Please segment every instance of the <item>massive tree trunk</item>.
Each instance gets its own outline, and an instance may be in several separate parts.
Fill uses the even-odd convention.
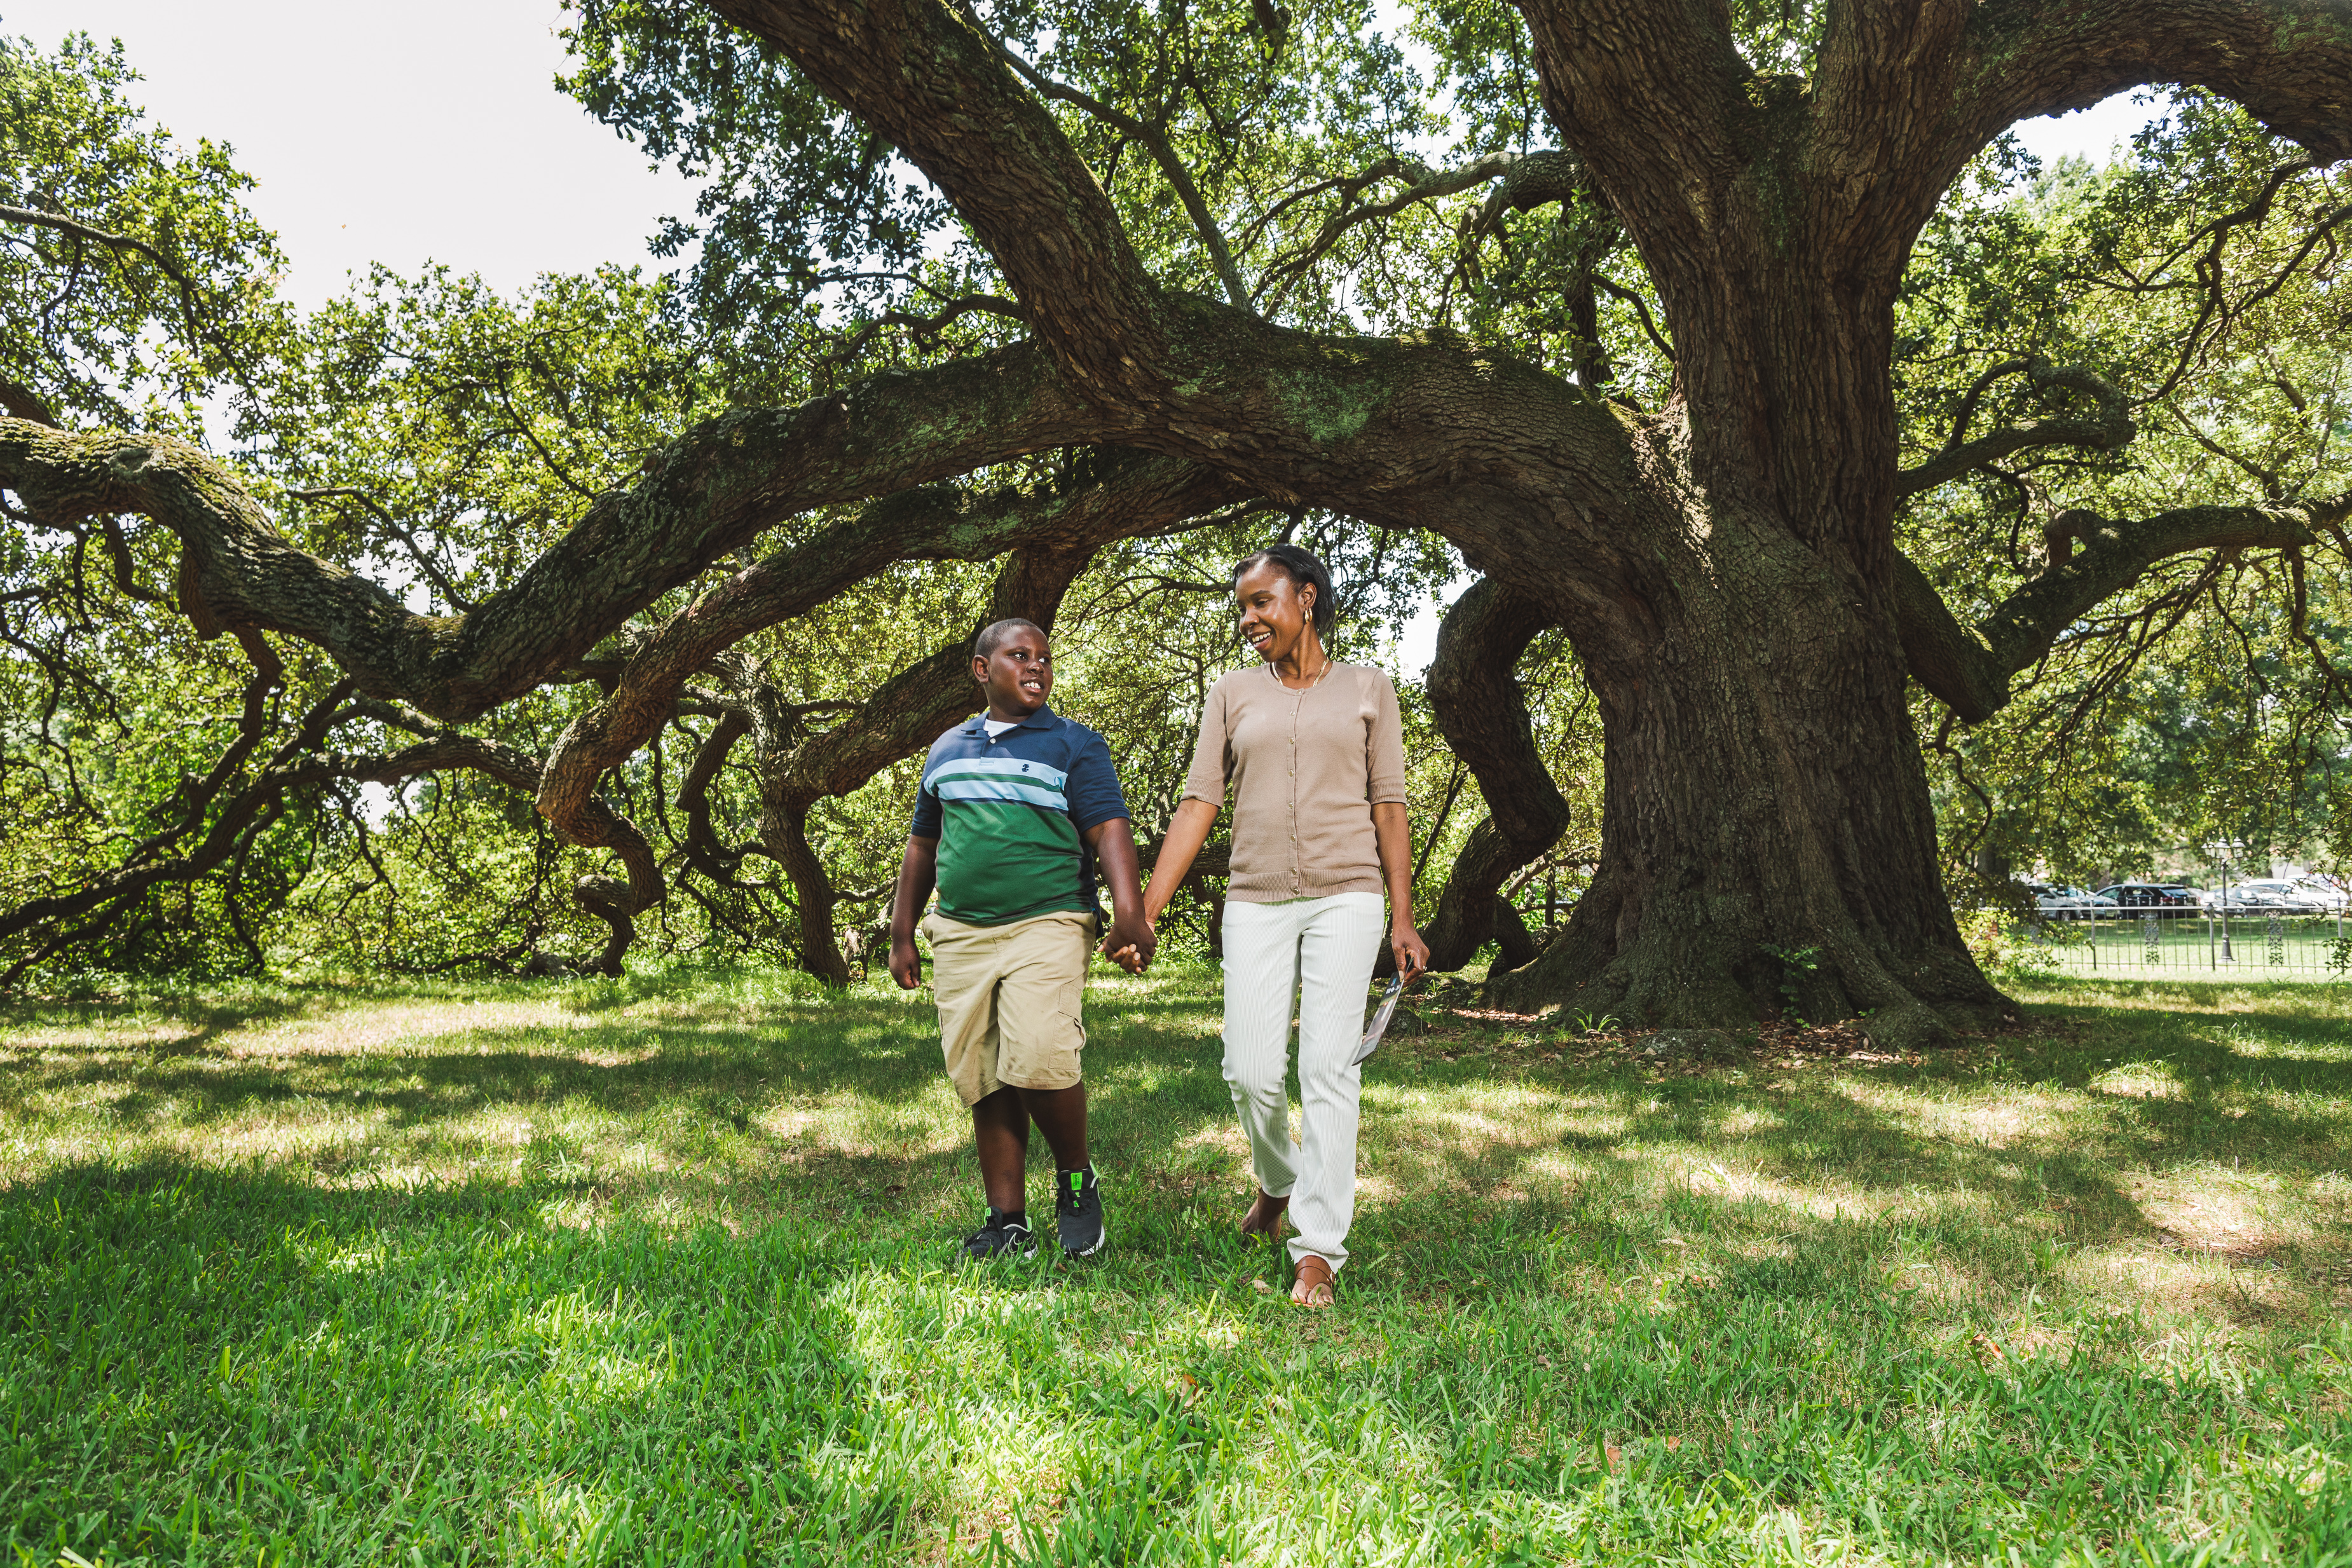
[[[1630,601],[1605,629],[1570,623],[1605,720],[1601,864],[1564,933],[1530,966],[1493,983],[1496,1000],[1523,1009],[1555,1001],[1633,1021],[1687,1025],[1751,1019],[1775,1011],[1790,979],[1807,1018],[1864,1016],[1866,1028],[1909,1041],[1937,1036],[1948,1019],[1980,1022],[2002,1003],[1963,946],[1937,873],[1936,838],[1927,784],[1906,701],[1905,665],[1883,593],[1829,579],[1818,556],[1790,540],[1745,535],[1720,521],[1669,591]]]

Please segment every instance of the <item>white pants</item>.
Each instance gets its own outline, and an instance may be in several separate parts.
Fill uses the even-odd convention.
[[[1377,894],[1354,892],[1278,904],[1227,902],[1223,916],[1224,1071],[1250,1149],[1257,1184],[1268,1196],[1291,1197],[1288,1215],[1297,1233],[1289,1245],[1294,1260],[1312,1253],[1340,1269],[1354,1204],[1360,1071],[1349,1063],[1364,1025],[1370,976],[1386,933],[1384,899]],[[1298,1075],[1303,1101],[1301,1145],[1291,1141],[1286,1081],[1294,996],[1299,1021]]]

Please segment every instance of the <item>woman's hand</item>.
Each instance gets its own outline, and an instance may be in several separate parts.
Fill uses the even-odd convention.
[[[1427,968],[1431,949],[1410,919],[1401,919],[1391,925],[1390,942],[1397,970],[1405,986],[1411,986]]]
[[[1412,862],[1411,833],[1405,805],[1396,802],[1381,802],[1371,807],[1376,842],[1391,912],[1390,943],[1398,973],[1407,986],[1418,978],[1428,967],[1431,950],[1412,919]]]

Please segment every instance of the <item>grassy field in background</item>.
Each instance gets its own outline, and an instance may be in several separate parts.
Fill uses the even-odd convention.
[[[1113,1246],[1099,1263],[950,1267],[980,1207],[965,1116],[940,1077],[927,1003],[869,988],[831,1000],[776,974],[198,994],[0,1008],[0,1511],[10,1563],[105,1562],[2018,1563],[2352,1563],[2352,1000],[2340,987],[2033,981],[2022,1029],[1915,1062],[1840,1053],[1840,1034],[1749,1042],[1727,1060],[1662,1069],[1627,1042],[1433,1012],[1437,1033],[1393,1041],[1367,1068],[1358,1253],[1330,1314],[1288,1309],[1282,1265],[1229,1234],[1247,1183],[1216,1052],[1213,975],[1182,969],[1090,992],[1088,1070]]]
[[[2339,958],[2352,959],[2342,948],[2343,930],[2332,917],[2284,918],[2274,941],[2263,917],[2234,915],[2226,919],[2158,918],[2154,945],[2147,943],[2145,921],[2128,915],[2100,920],[2047,919],[2042,923],[2037,939],[2018,945],[2037,967],[2061,975],[2105,980],[2183,978],[2243,986],[2280,981],[2342,985],[2352,979]]]

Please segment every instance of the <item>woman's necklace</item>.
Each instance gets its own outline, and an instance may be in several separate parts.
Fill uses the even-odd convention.
[[[1324,664],[1306,687],[1296,689],[1302,695],[1318,687],[1328,674],[1335,662],[1327,652]],[[1268,661],[1266,666],[1273,676],[1284,689],[1289,690],[1277,667],[1272,661]]]

